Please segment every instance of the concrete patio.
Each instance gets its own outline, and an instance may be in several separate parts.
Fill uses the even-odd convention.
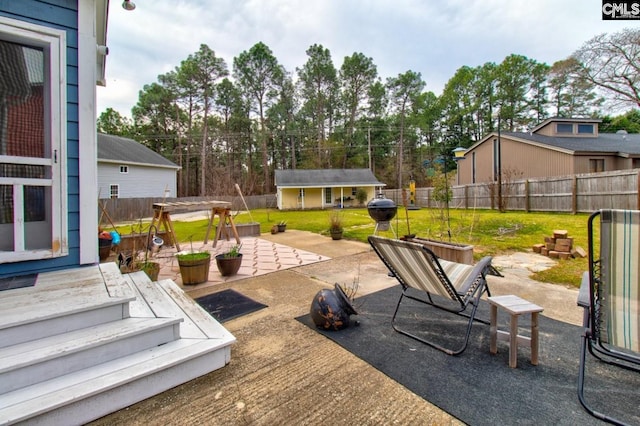
[[[238,340],[232,348],[231,363],[224,368],[189,382],[96,421],[94,425],[205,424],[315,424],[327,422],[347,422],[354,424],[459,424],[458,420],[408,390],[339,346],[298,322],[294,318],[308,313],[311,300],[317,291],[338,282],[344,284],[359,283],[359,296],[396,284],[377,257],[366,244],[346,240],[334,241],[327,237],[302,231],[288,230],[284,233],[260,235],[260,243],[247,239],[242,248],[270,245],[279,258],[292,258],[282,253],[311,256],[313,261],[267,270],[254,265],[233,279],[214,281],[202,285],[183,287],[190,296],[195,298],[231,287],[269,307],[227,322],[225,326]],[[495,258],[494,264],[500,267],[505,277],[489,277],[489,284],[493,295],[515,294],[545,308],[543,315],[574,324],[581,324],[582,311],[576,306],[577,290],[530,280],[527,272],[544,266],[548,259],[538,255],[526,254]],[[175,266],[168,260],[162,272],[165,278],[176,278]],[[274,264],[275,254],[270,258],[261,250],[263,262]],[[541,330],[541,345],[544,345],[544,330]]]

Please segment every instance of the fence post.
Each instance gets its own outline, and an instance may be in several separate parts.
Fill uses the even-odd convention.
[[[527,213],[530,212],[530,183],[528,179],[526,179],[524,183],[525,201],[525,210]]]
[[[467,209],[469,208],[468,191],[468,185],[464,185],[464,203],[465,209]]]
[[[637,204],[636,209],[640,209],[640,169],[637,174],[637,190],[636,195],[637,193],[637,198],[636,202]]]
[[[577,183],[577,177],[574,173],[573,177],[572,190],[572,214],[576,214],[578,210],[577,199],[577,190],[578,192]]]

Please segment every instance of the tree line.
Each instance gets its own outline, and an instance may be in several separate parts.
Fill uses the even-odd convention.
[[[308,47],[306,62],[294,71],[285,70],[268,46],[259,42],[234,58],[231,67],[204,43],[170,72],[158,76],[157,81],[143,86],[130,120],[108,107],[97,120],[98,131],[133,138],[181,166],[178,179],[178,196],[234,194],[234,184],[239,184],[245,194],[267,194],[273,192],[273,173],[278,169],[369,168],[390,188],[401,188],[412,178],[422,187],[430,178],[429,167],[439,160],[447,167],[452,167],[451,151],[457,147],[466,148],[492,131],[526,131],[550,116],[602,118],[601,133],[624,129],[631,132],[640,132],[640,59],[640,29],[625,29],[618,33],[597,35],[568,57],[550,65],[516,54],[509,55],[500,63],[486,63],[478,67],[463,66],[450,78],[439,97],[427,89],[420,73],[410,70],[383,81],[372,58],[358,51],[345,58],[337,69],[328,48],[318,44]],[[628,112],[618,116],[602,115],[604,107],[624,109]]]

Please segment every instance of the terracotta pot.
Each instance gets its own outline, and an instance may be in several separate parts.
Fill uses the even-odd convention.
[[[220,273],[223,277],[227,276],[231,276],[236,274],[240,268],[242,263],[242,254],[240,254],[236,257],[224,257],[224,254],[220,254],[215,257],[217,267]]]

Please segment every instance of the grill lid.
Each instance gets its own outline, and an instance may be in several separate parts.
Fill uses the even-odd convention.
[[[386,222],[391,220],[396,215],[397,211],[397,207],[394,201],[390,199],[385,198],[383,194],[380,193],[373,199],[368,202],[367,206],[368,212],[371,218],[378,222]]]

